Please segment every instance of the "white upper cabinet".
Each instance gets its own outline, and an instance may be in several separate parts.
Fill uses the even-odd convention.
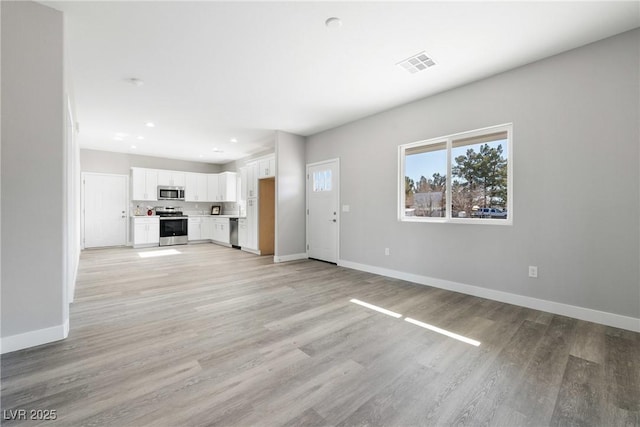
[[[237,184],[237,173],[233,172],[224,172],[219,174],[218,186],[218,190],[222,201],[233,202],[237,201],[237,192],[236,188]]]
[[[246,169],[246,175],[247,173],[246,182],[246,199],[255,198],[258,196],[257,191],[258,167],[258,162],[252,162],[247,164]]]
[[[264,178],[275,177],[275,155],[272,155],[258,160],[258,179]]]
[[[208,190],[208,175],[200,173],[185,173],[185,201],[196,202],[209,201]]]
[[[132,177],[131,182],[132,188],[131,199],[138,201],[157,201],[158,174],[156,170],[140,168],[132,168]]]
[[[219,197],[220,195],[218,189],[219,178],[217,174],[208,174],[207,177],[208,186],[207,193],[207,200],[211,202],[220,201]]]
[[[235,172],[225,172],[218,174],[212,174],[208,175],[208,200],[214,202],[218,201],[223,202],[234,202],[238,199],[236,193],[237,175]]]
[[[186,179],[186,173],[184,172],[164,170],[158,170],[158,185],[165,186],[175,186],[184,187]]]

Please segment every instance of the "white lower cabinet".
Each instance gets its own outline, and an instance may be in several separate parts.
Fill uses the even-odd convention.
[[[202,239],[207,240],[213,240],[214,230],[214,224],[215,218],[209,217],[203,217],[202,220],[201,227]]]
[[[159,246],[159,236],[160,232],[159,227],[159,217],[137,217],[132,219],[133,241],[133,247],[152,246]]]
[[[257,208],[258,200],[255,198],[251,198],[247,200],[246,209],[246,229],[247,231],[246,244],[240,246],[254,251],[258,250],[258,206]]]
[[[226,244],[230,244],[230,237],[229,218],[213,218],[213,235],[212,240],[222,243]]]
[[[202,233],[202,218],[198,217],[188,217],[188,241],[203,240]]]
[[[241,247],[247,247],[248,239],[247,241],[248,236],[247,227],[247,219],[245,218],[239,218],[238,223],[238,245]]]

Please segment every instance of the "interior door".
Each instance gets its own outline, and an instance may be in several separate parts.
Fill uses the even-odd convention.
[[[124,246],[127,242],[127,175],[117,175],[85,173],[83,177],[84,223],[84,247],[89,248],[115,246]]]
[[[311,164],[307,166],[307,251],[308,257],[334,263],[338,261],[339,227],[339,159]]]

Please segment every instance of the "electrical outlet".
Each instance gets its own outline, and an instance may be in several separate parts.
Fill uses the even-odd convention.
[[[342,212],[350,212],[350,205],[343,205],[342,208]]]
[[[385,248],[385,255],[388,256],[390,255],[390,250],[389,248]]]
[[[531,278],[537,278],[538,276],[538,270],[537,266],[529,266],[528,269],[528,276]]]

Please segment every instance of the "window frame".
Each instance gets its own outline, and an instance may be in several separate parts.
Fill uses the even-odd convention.
[[[405,222],[446,223],[488,225],[513,225],[513,218],[514,214],[513,207],[513,123],[506,123],[482,128],[399,145],[398,150],[398,184],[397,213],[398,221]],[[452,208],[452,156],[453,140],[476,137],[497,132],[507,132],[507,204],[506,208],[508,213],[506,219],[475,218],[459,218],[451,216]],[[446,172],[446,196],[445,217],[418,217],[405,215],[405,204],[406,200],[405,187],[405,165],[406,151],[413,148],[437,144],[446,142],[447,167]]]

